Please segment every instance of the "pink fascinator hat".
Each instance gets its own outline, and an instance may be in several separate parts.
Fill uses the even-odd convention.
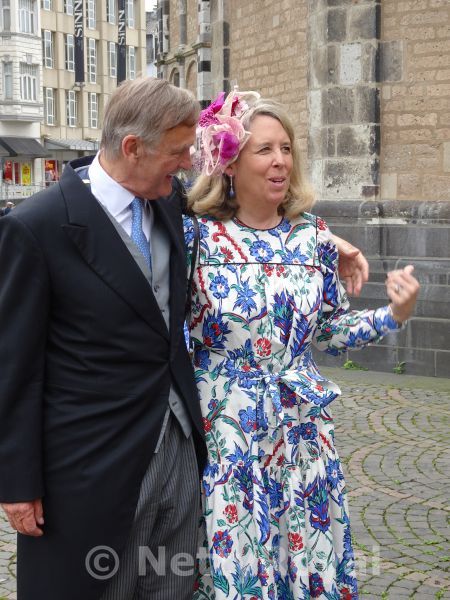
[[[209,176],[223,174],[227,166],[235,160],[250,136],[250,132],[246,131],[242,124],[241,119],[251,108],[260,97],[259,93],[251,91],[247,92],[239,92],[237,87],[225,97],[225,92],[221,92],[214,102],[201,112],[197,129],[197,134],[201,155],[202,172]]]

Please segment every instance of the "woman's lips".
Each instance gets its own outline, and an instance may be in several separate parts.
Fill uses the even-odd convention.
[[[278,178],[269,178],[269,182],[273,185],[277,187],[284,187],[286,180],[286,178],[282,178],[280,177]]]

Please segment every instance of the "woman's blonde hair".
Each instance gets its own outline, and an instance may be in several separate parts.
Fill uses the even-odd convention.
[[[290,184],[284,202],[280,205],[279,212],[283,214],[288,218],[294,218],[303,212],[310,210],[314,202],[314,196],[311,186],[307,183],[302,174],[300,154],[292,124],[283,106],[277,102],[260,98],[255,103],[243,116],[241,121],[245,129],[249,129],[253,120],[259,115],[268,116],[278,120],[290,138],[292,152],[293,166],[290,177]],[[230,186],[230,179],[226,174],[209,176],[200,174],[188,195],[188,206],[195,214],[206,214],[222,220],[230,219],[236,215],[239,206],[236,198],[230,198],[229,192]]]

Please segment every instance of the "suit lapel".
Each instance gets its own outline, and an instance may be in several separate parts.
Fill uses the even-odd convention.
[[[182,337],[183,331],[181,325],[184,321],[184,311],[186,299],[187,280],[186,273],[186,261],[184,243],[182,218],[180,206],[180,199],[177,191],[174,191],[171,196],[154,201],[152,206],[164,225],[171,241],[170,269],[170,335],[171,339],[172,353],[176,351],[179,343],[184,343]]]
[[[155,298],[144,275],[101,206],[90,192],[89,188],[84,184],[69,164],[65,169],[60,181],[61,190],[66,204],[68,215],[68,224],[62,225],[65,232],[75,245],[84,259],[103,281],[109,285],[131,308],[154,329],[167,338],[168,331]]]

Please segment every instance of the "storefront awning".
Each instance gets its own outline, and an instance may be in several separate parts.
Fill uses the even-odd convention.
[[[7,156],[14,157],[18,156],[28,158],[36,158],[49,156],[48,152],[45,149],[36,139],[32,138],[5,136],[0,138],[0,147],[8,152]]]
[[[45,141],[45,146],[47,150],[70,150],[87,151],[96,152],[98,149],[99,142],[95,141],[86,140],[80,139],[63,139],[47,138]]]

